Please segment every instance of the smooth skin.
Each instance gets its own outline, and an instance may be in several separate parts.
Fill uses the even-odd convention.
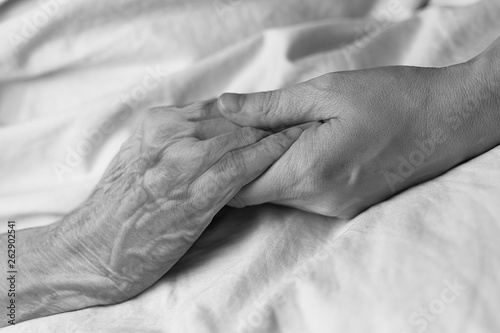
[[[46,227],[17,231],[16,236],[16,266],[19,273],[16,294],[17,310],[16,323],[29,319],[93,306],[122,302],[138,294],[150,286],[169,270],[197,239],[219,210],[245,185],[260,175],[288,149],[303,132],[299,127],[275,134],[258,129],[236,126],[221,118],[215,102],[194,104],[184,109],[158,108],[150,111],[130,139],[125,142],[91,195],[82,205],[55,224]],[[7,235],[1,235],[0,248],[7,248]],[[9,302],[5,292],[0,295],[1,305]],[[2,271],[7,271],[7,260],[2,260]],[[6,325],[8,320],[2,320],[0,325]]]
[[[223,116],[238,125],[277,130],[302,123],[313,122],[291,149],[258,179],[244,187],[229,204],[238,207],[273,202],[329,216],[349,218],[411,186],[435,177],[459,164],[500,144],[500,38],[483,53],[466,63],[444,68],[390,67],[327,74],[309,81],[278,90],[244,95],[224,94],[217,100]]]

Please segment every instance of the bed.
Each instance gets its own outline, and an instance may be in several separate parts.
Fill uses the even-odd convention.
[[[226,91],[249,92],[275,89],[329,72],[391,65],[444,66],[466,61],[486,48],[500,33],[500,1],[490,0],[421,1],[373,0],[188,0],[182,1],[0,0],[0,221],[16,220],[18,229],[51,224],[84,201],[123,142],[133,130],[138,116],[149,107],[161,105],[183,105],[213,98]],[[430,181],[423,183],[371,208],[349,221],[329,218],[271,204],[240,209],[224,208],[197,242],[165,276],[145,292],[122,304],[91,308],[32,320],[1,329],[6,332],[392,332],[500,332],[500,146]]]

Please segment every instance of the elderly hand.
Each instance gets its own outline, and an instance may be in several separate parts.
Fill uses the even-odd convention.
[[[298,127],[275,134],[250,127],[240,128],[221,118],[214,103],[193,105],[183,109],[156,108],[150,111],[136,131],[124,144],[87,201],[57,224],[49,227],[22,231],[19,240],[19,270],[24,273],[18,289],[18,299],[22,305],[17,321],[99,304],[108,304],[123,301],[139,293],[150,286],[171,268],[196,240],[219,210],[244,186],[262,173],[289,148],[302,132]]]
[[[498,90],[498,75],[491,75],[499,67],[498,61],[485,54],[461,65],[444,68],[389,67],[327,74],[318,78],[280,90],[245,95],[225,94],[220,97],[219,106],[224,117],[241,126],[253,126],[275,130],[307,122],[314,122],[286,154],[259,178],[242,189],[230,204],[239,207],[267,202],[282,204],[325,215],[348,218],[406,188],[439,175],[461,162],[491,148],[500,142],[498,127],[498,104],[493,103]]]
[[[148,287],[166,272],[187,250],[199,236],[215,215],[241,188],[262,173],[289,148],[302,132],[299,128],[268,136],[270,132],[248,127],[225,133],[227,127],[213,122],[221,119],[214,104],[196,104],[184,109],[175,110],[166,108],[153,109],[133,136],[125,143],[99,183],[90,201],[99,208],[99,218],[87,222],[80,230],[85,229],[86,236],[100,241],[95,242],[79,237],[84,252],[88,251],[88,258],[97,257],[97,263],[126,295],[130,297]],[[101,233],[103,229],[107,230],[106,234]],[[65,229],[76,227],[68,225]]]

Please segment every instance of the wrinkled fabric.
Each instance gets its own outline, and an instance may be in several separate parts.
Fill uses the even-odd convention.
[[[213,98],[227,91],[244,93],[279,88],[329,72],[391,65],[444,66],[466,61],[486,48],[500,33],[500,2],[495,0],[431,1],[403,0],[398,7],[389,0],[306,0],[121,1],[15,1],[1,0],[0,11],[0,220],[16,219],[18,228],[46,225],[58,220],[85,200],[118,149],[136,125],[138,116],[152,105],[180,105]],[[36,319],[2,330],[6,332],[443,332],[499,332],[500,288],[497,282],[500,277],[500,146],[432,180],[410,189],[370,209],[348,222],[272,205],[222,210],[208,229],[171,271],[144,293],[123,304],[88,309]]]

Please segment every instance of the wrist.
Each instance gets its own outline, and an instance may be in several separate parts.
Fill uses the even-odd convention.
[[[111,255],[111,247],[114,241],[110,236],[115,234],[115,230],[106,229],[106,225],[98,222],[103,219],[112,219],[111,215],[99,207],[98,203],[90,198],[86,203],[54,225],[51,232],[48,236],[52,245],[54,243],[53,254],[54,258],[58,257],[67,258],[61,270],[70,275],[77,274],[74,280],[78,282],[79,296],[82,296],[80,303],[85,302],[87,306],[111,304],[121,302],[129,298],[121,291],[127,288],[121,280],[120,286],[114,278],[116,274],[112,271],[108,262]]]
[[[141,292],[160,278],[173,263],[167,264],[159,268],[153,265],[151,259],[155,257],[158,250],[162,250],[169,245],[162,244],[154,245],[154,236],[149,242],[141,236],[140,228],[145,226],[145,221],[151,221],[150,228],[158,212],[154,212],[159,204],[147,202],[148,198],[135,175],[122,177],[135,185],[119,183],[115,181],[110,187],[102,181],[91,196],[87,199],[86,203],[64,219],[54,230],[53,243],[57,243],[63,253],[69,253],[75,262],[82,263],[87,274],[96,280],[96,286],[89,286],[87,290],[89,295],[93,296],[92,302],[102,304],[118,303],[126,300]],[[163,220],[157,222],[162,224],[168,222]]]
[[[439,69],[435,86],[437,104],[433,105],[437,112],[436,126],[439,126],[444,138],[442,155],[451,167],[476,156],[496,146],[500,141],[500,133],[498,129],[500,121],[499,103],[497,93],[499,89],[498,60],[495,65],[494,60],[491,56],[481,55],[465,63]]]
[[[68,219],[74,218],[73,214],[55,224],[45,227],[21,231],[19,237],[19,268],[24,277],[19,281],[18,290],[19,303],[23,305],[19,310],[18,321],[26,320],[84,308],[97,305],[103,305],[115,303],[122,300],[120,293],[105,273],[92,264],[91,258],[86,258],[81,248],[69,241],[72,237],[63,238],[61,232],[67,232],[66,224]]]
[[[460,65],[460,69],[464,78],[461,83],[461,88],[468,97],[465,105],[462,106],[463,112],[472,114],[467,124],[468,132],[468,139],[467,146],[471,149],[470,154],[475,156],[488,150],[494,147],[500,143],[500,110],[500,46],[499,39],[484,52],[478,56],[465,63]]]

